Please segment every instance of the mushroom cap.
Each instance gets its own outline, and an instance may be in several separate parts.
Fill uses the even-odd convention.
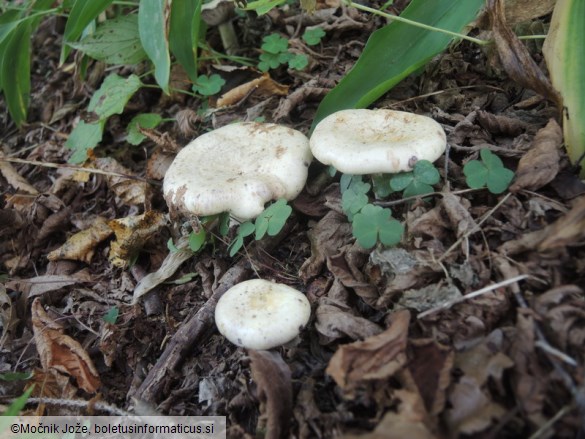
[[[308,167],[312,159],[307,137],[299,131],[275,124],[250,122],[227,125],[198,137],[180,151],[165,174],[163,188],[164,196],[172,214],[178,212],[205,216],[225,212],[229,212],[238,219],[244,220],[254,218],[262,212],[267,201],[283,198],[289,200],[293,199],[301,192],[307,179]]]
[[[315,127],[310,140],[310,147],[315,158],[324,164],[331,165],[341,172],[351,174],[395,173],[405,171],[411,171],[417,160],[427,160],[433,162],[441,156],[446,147],[446,135],[440,124],[428,117],[405,112],[381,109],[375,110],[359,109],[337,111],[324,119]]]
[[[286,343],[294,339],[308,322],[311,310],[309,302],[305,295],[291,287],[259,279],[255,279],[242,282],[229,289],[218,301],[215,312],[215,321],[219,331],[223,335],[230,341],[238,346],[253,349],[269,349]]]
[[[213,0],[201,6],[201,18],[205,21],[208,26],[216,26],[225,22],[231,18],[234,15],[235,7],[233,0]]]

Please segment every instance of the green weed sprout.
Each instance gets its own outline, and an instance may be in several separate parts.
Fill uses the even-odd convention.
[[[312,46],[319,44],[326,33],[322,28],[317,27],[310,29],[306,29],[302,36],[302,39],[307,45]]]
[[[490,192],[494,194],[500,194],[506,190],[514,177],[514,172],[504,167],[502,160],[488,149],[483,148],[480,152],[481,160],[472,160],[465,164],[463,171],[466,177],[466,183],[470,188],[475,189],[487,187]]]

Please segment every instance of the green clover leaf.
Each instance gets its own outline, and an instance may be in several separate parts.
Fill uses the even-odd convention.
[[[312,46],[319,44],[321,40],[326,34],[326,33],[322,28],[318,27],[316,28],[306,29],[303,35],[302,34],[302,39],[307,45]]]
[[[193,86],[193,91],[200,94],[204,96],[210,96],[215,94],[219,92],[225,83],[225,81],[222,77],[217,74],[212,74],[211,76],[203,75],[198,76],[196,83]]]
[[[204,228],[200,228],[199,232],[192,231],[189,236],[189,246],[192,251],[195,252],[199,251],[203,246],[206,240],[206,232]]]
[[[465,164],[463,171],[466,177],[466,181],[468,186],[473,189],[481,188],[486,186],[491,193],[496,194],[500,194],[506,190],[514,177],[514,172],[509,169],[505,168],[501,159],[489,150],[484,148],[480,151],[481,161],[477,160],[472,160]]]
[[[297,54],[293,56],[288,60],[288,66],[293,69],[298,70],[303,70],[309,64],[309,60],[307,56],[303,54]]]
[[[342,193],[342,208],[351,222],[355,214],[359,212],[369,201],[367,194],[370,189],[371,185],[360,180],[352,180],[352,181],[348,188]]]
[[[400,242],[404,229],[402,224],[391,216],[392,213],[390,209],[371,204],[367,204],[354,217],[352,225],[352,231],[353,235],[361,246],[366,249],[372,248],[379,240],[382,244],[389,246],[395,245]]]
[[[392,176],[389,174],[376,174],[372,176],[373,190],[376,198],[384,198],[394,192],[390,185],[390,180]]]
[[[266,52],[274,54],[285,52],[288,50],[289,41],[276,33],[272,34],[264,37],[263,40],[263,44],[261,45],[261,49]]]
[[[414,166],[413,171],[400,173],[392,177],[390,181],[390,187],[395,191],[399,191],[403,190],[403,197],[421,196],[433,192],[433,185],[439,182],[440,178],[440,175],[438,171],[430,161],[424,160],[419,160]]]
[[[237,234],[233,241],[230,244],[228,248],[230,257],[233,257],[239,250],[243,246],[244,238],[250,235],[254,232],[256,228],[254,224],[250,221],[246,221],[239,226]]]
[[[255,220],[255,226],[256,230],[255,239],[260,240],[267,232],[269,236],[275,236],[282,230],[288,218],[292,212],[292,208],[287,203],[285,199],[280,199],[274,203],[263,211]]]

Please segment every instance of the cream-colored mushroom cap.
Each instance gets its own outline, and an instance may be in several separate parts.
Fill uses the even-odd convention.
[[[215,312],[215,322],[220,333],[237,346],[254,349],[268,349],[285,344],[297,337],[310,318],[310,304],[305,295],[286,285],[274,283],[266,280],[255,279],[242,282],[229,289],[218,301]]]
[[[172,213],[178,212],[206,216],[228,211],[241,220],[254,218],[262,212],[267,201],[283,198],[290,200],[294,198],[300,193],[306,182],[309,165],[312,159],[307,137],[300,132],[280,125],[265,123],[247,122],[228,125],[198,137],[180,151],[165,174],[163,188],[164,196]]]
[[[441,156],[446,147],[446,135],[440,124],[428,117],[405,112],[380,109],[378,110],[355,109],[353,110],[343,110],[330,115],[317,124],[310,139],[310,147],[315,158],[324,164],[331,165],[341,172],[351,174],[395,173],[405,171],[410,171],[418,160],[427,160],[433,162]]]

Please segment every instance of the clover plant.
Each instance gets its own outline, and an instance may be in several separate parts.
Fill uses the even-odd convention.
[[[395,191],[403,191],[403,197],[407,198],[414,196],[421,196],[434,192],[432,185],[439,183],[440,177],[439,172],[431,162],[427,160],[419,160],[414,166],[412,171],[399,173],[392,176],[389,182],[391,189]]]
[[[302,36],[302,39],[307,45],[312,46],[316,45],[320,43],[322,38],[326,35],[325,31],[321,28],[317,27],[318,28],[306,29]]]
[[[225,84],[225,80],[221,76],[217,74],[213,74],[209,76],[205,75],[199,75],[196,82],[193,86],[193,91],[201,95],[206,96],[210,96],[218,93]]]
[[[475,189],[487,187],[490,192],[494,194],[500,194],[506,190],[514,177],[514,172],[509,169],[505,168],[500,158],[489,150],[484,148],[480,150],[481,161],[477,160],[472,160],[465,164],[463,171],[466,177],[466,183],[470,188]]]
[[[260,61],[258,67],[261,71],[265,72],[271,69],[275,69],[284,64],[288,64],[289,67],[294,69],[301,70],[308,65],[308,58],[302,54],[294,54],[288,51],[289,43],[287,39],[276,33],[263,37],[263,43],[261,47],[263,53],[259,56]]]

